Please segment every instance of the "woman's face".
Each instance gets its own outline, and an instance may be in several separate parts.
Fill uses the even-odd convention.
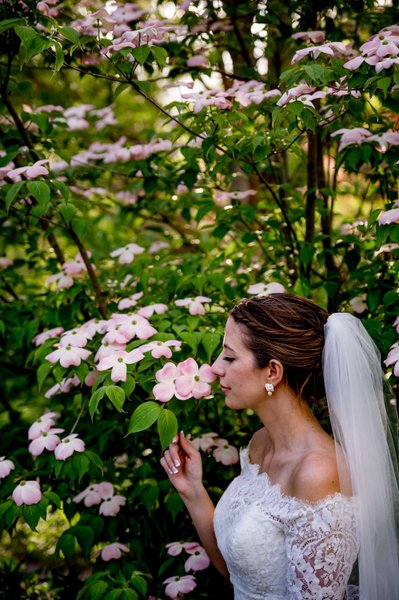
[[[267,396],[264,386],[267,380],[267,367],[262,369],[257,367],[255,356],[245,345],[243,338],[242,328],[231,316],[227,321],[222,351],[212,366],[214,373],[219,377],[222,391],[225,395],[227,406],[233,409],[250,408],[256,411],[259,404],[263,404]]]

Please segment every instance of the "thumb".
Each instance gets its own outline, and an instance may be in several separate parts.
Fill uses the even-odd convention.
[[[194,445],[185,435],[183,431],[180,431],[179,436],[179,442],[181,447],[186,454],[190,457],[194,455],[197,451],[196,447]]]

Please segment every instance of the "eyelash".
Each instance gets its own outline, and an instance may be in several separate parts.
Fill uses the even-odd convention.
[[[229,357],[224,357],[223,361],[224,360],[228,362],[232,362],[236,359]]]

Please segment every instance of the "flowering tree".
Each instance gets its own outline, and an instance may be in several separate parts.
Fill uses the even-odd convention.
[[[179,499],[159,466],[159,456],[181,428],[205,455],[205,477],[215,501],[235,472],[239,446],[247,443],[253,424],[251,413],[227,414],[210,367],[221,343],[226,313],[244,295],[290,290],[314,298],[331,309],[357,312],[380,348],[393,385],[399,377],[397,267],[395,260],[399,247],[397,180],[399,169],[398,97],[399,83],[399,31],[397,9],[368,0],[355,13],[349,1],[318,9],[311,3],[195,1],[132,4],[126,2],[5,0],[0,4],[2,148],[0,152],[2,341],[2,449],[0,463],[0,524],[4,559],[0,588],[21,597],[136,599],[184,596],[230,598],[230,589],[212,570]]]

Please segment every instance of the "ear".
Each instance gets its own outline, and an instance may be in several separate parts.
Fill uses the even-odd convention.
[[[269,363],[266,368],[266,376],[267,380],[264,382],[272,383],[275,387],[283,380],[284,376],[284,368],[281,362],[275,359],[271,359]]]

